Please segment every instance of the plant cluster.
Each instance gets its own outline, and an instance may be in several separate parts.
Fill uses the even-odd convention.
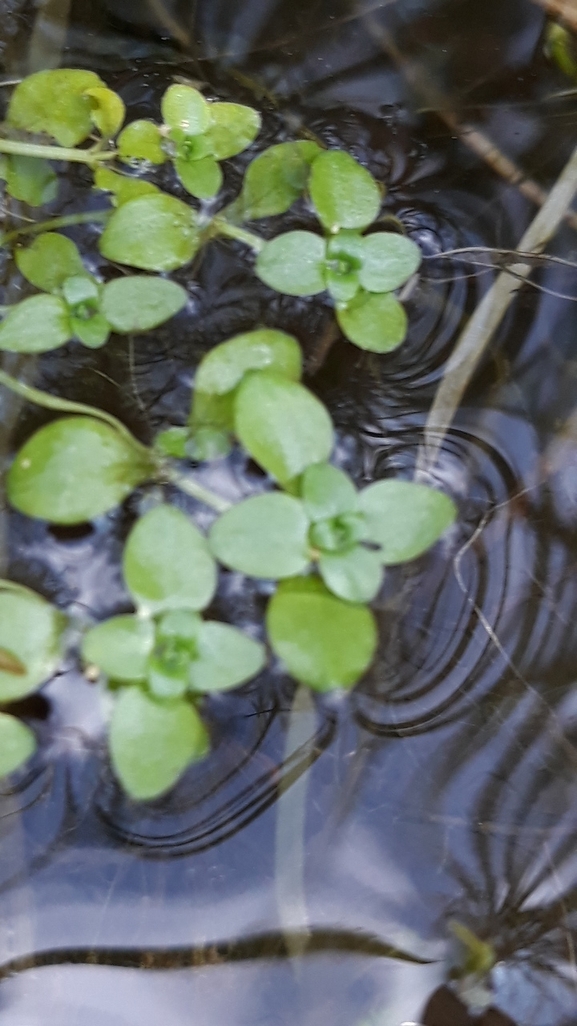
[[[84,628],[80,648],[83,665],[96,669],[115,695],[108,738],[113,770],[134,799],[151,799],[169,789],[189,764],[204,757],[210,745],[203,710],[204,696],[241,685],[261,672],[271,652],[295,680],[319,692],[352,687],[371,665],[378,639],[371,603],[380,591],[386,567],[415,559],[435,543],[456,517],[453,501],[440,491],[411,481],[382,480],[358,491],[350,477],[330,462],[335,440],[329,411],[302,382],[302,356],[299,341],[281,330],[259,327],[214,346],[197,367],[187,425],[160,432],[151,447],[143,445],[116,419],[103,411],[42,393],[0,372],[0,383],[63,415],[33,433],[16,455],[6,477],[7,498],[19,512],[57,524],[83,523],[111,510],[139,486],[172,484],[213,509],[216,516],[206,537],[180,509],[160,501],[135,522],[124,549],[123,575],[135,611]],[[403,234],[380,230],[378,219],[383,189],[349,154],[300,140],[270,147],[250,161],[237,200],[216,214],[160,190],[142,174],[169,160],[189,196],[201,201],[217,197],[223,180],[220,162],[247,149],[259,133],[260,117],[251,107],[207,100],[191,85],[172,84],[161,99],[161,123],[143,119],[126,125],[123,101],[91,71],[61,70],[33,74],[13,90],[0,143],[0,170],[10,194],[31,204],[46,202],[54,193],[53,160],[83,162],[94,172],[94,187],[110,194],[112,203],[99,244],[102,257],[146,274],[122,274],[105,281],[88,271],[75,244],[48,221],[33,226],[37,236],[30,246],[15,246],[14,258],[23,278],[39,292],[2,311],[0,350],[42,353],[74,340],[90,347],[104,346],[111,332],[128,334],[152,330],[185,307],[187,292],[163,274],[185,265],[217,235],[239,240],[256,255],[255,272],[270,289],[296,296],[330,295],[342,333],[359,347],[383,354],[398,346],[406,336],[406,312],[394,292],[419,269],[420,249]],[[34,592],[6,580],[0,584],[0,702],[6,705],[35,691],[55,671],[68,640],[68,619]],[[273,593],[266,610],[266,645],[230,625],[204,618],[217,588],[219,566],[271,582]],[[233,505],[207,489],[194,477],[194,464],[224,455],[237,443],[269,476],[269,490]],[[304,196],[319,222],[319,231],[290,231],[265,240],[242,224],[283,213]],[[9,773],[31,756],[35,740],[28,728],[8,712],[0,715],[0,773]]]

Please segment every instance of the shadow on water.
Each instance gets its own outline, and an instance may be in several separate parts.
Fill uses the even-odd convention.
[[[346,702],[319,701],[307,742],[285,751],[295,686],[275,671],[208,704],[213,753],[161,801],[139,806],[123,797],[106,764],[102,732],[106,707],[72,661],[25,713],[43,742],[33,766],[0,794],[0,960],[2,1021],[9,1026],[53,1022],[63,1026],[126,1026],[199,1021],[207,1026],[330,1022],[335,1026],[569,1026],[577,1020],[577,707],[575,695],[577,587],[577,435],[572,418],[577,402],[574,305],[555,296],[571,290],[571,275],[551,263],[536,273],[503,322],[443,444],[433,476],[459,503],[459,522],[445,541],[408,568],[391,568],[377,604],[381,643],[373,669]],[[493,271],[438,254],[468,246],[514,247],[535,210],[520,189],[483,162],[451,124],[473,125],[545,189],[553,183],[574,143],[574,98],[543,52],[544,11],[531,0],[417,0],[413,2],[300,0],[105,0],[47,4],[42,25],[27,0],[4,0],[0,48],[5,80],[27,73],[32,35],[60,64],[95,67],[121,92],[134,117],[150,117],[173,74],[206,80],[217,94],[262,106],[265,144],[292,137],[305,125],[329,145],[346,146],[388,185],[386,213],[401,218],[426,255],[423,273],[408,301],[410,335],[399,351],[377,359],[337,339],[323,348],[332,315],[322,304],[272,295],[255,279],[235,244],[216,242],[197,265],[174,274],[190,292],[189,309],[153,335],[91,351],[71,345],[42,357],[35,371],[40,387],[111,410],[143,439],[186,418],[194,366],[211,345],[260,322],[296,333],[304,345],[309,384],[329,406],[339,432],[337,459],[360,484],[389,476],[412,477],[429,405],[463,324],[490,283]],[[10,574],[81,617],[100,617],[131,608],[118,571],[120,551],[143,498],[137,494],[121,509],[80,530],[61,531],[10,513]],[[290,936],[278,906],[277,799],[296,781],[307,782],[303,852],[306,919]],[[260,631],[267,588],[224,572],[211,614]],[[450,921],[464,925],[492,951],[492,968],[483,979],[450,978],[456,955]],[[238,497],[262,488],[261,476],[237,454],[208,471]],[[45,413],[29,406],[5,418],[4,453],[43,421]],[[51,208],[55,215],[78,209],[84,173],[72,169]],[[96,226],[71,231],[97,269]],[[560,257],[575,252],[573,229],[564,227],[551,246]],[[224,189],[233,197],[248,157],[230,163]],[[285,227],[310,227],[310,213],[298,204],[283,221]],[[20,288],[14,265],[1,257],[4,290]],[[209,523],[190,500],[170,494],[205,527]],[[5,204],[5,222],[12,227],[26,210]]]

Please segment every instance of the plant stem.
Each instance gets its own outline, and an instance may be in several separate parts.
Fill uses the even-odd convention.
[[[92,148],[84,150],[75,148],[62,147],[55,145],[47,145],[0,138],[0,153],[39,158],[80,163],[94,166],[103,161],[111,160],[117,155],[115,151],[98,151]]]
[[[0,370],[0,384],[30,402],[43,407],[65,413],[88,416],[105,422],[125,438],[140,453],[150,454],[150,450],[139,442],[124,425],[112,415],[92,406],[51,395],[25,383]]]
[[[33,223],[0,235],[0,246],[8,244],[22,235],[30,235],[37,234],[54,229],[62,228],[79,224],[104,222],[112,215],[112,208],[62,216],[44,221]]]
[[[232,503],[206,488],[190,477],[183,474],[174,467],[167,465],[164,469],[164,475],[166,479],[184,493],[194,498],[201,503],[210,507],[218,513],[222,514],[232,507]]]
[[[244,243],[256,253],[261,252],[266,242],[261,237],[238,226],[232,224],[222,217],[215,217],[212,223],[213,234],[220,234]]]

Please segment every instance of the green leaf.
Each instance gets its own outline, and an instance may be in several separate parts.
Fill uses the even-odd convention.
[[[265,284],[279,292],[290,295],[301,296],[318,294],[326,289],[324,266],[326,243],[321,237],[311,232],[298,230],[283,234],[264,244],[256,262],[256,273]]]
[[[91,119],[97,129],[106,140],[114,137],[122,126],[125,115],[125,106],[119,95],[106,87],[98,87],[85,90],[85,95],[89,98],[91,106]]]
[[[232,157],[245,150],[254,141],[260,130],[262,120],[256,110],[247,106],[225,102],[214,102],[209,105],[210,117],[210,124],[205,134],[213,156],[218,160],[223,160]]]
[[[284,485],[302,473],[307,466],[328,459],[334,443],[332,422],[326,409],[314,395],[300,384],[268,371],[256,371],[247,375],[239,388],[235,402],[235,431],[243,447],[264,469]]]
[[[73,276],[86,274],[77,246],[69,238],[58,233],[47,232],[38,236],[28,248],[18,247],[15,252],[15,258],[18,269],[25,278],[37,288],[49,293],[59,291],[66,279]]]
[[[0,713],[0,777],[4,777],[14,772],[28,760],[36,750],[36,740],[34,734],[24,723],[14,716],[4,713]]]
[[[0,669],[0,702],[6,703],[18,700],[30,694],[54,674],[61,659],[61,639],[65,623],[64,617],[50,604],[34,592],[24,587],[0,581],[0,647],[9,651],[25,669],[17,674]]]
[[[190,664],[190,687],[193,692],[207,693],[228,690],[244,683],[260,672],[266,663],[265,647],[231,625],[209,621],[203,623],[198,636],[198,655]]]
[[[360,348],[377,353],[387,353],[398,347],[406,337],[407,327],[407,316],[403,307],[391,293],[378,294],[362,291],[349,303],[343,307],[337,307],[337,320],[345,336]]]
[[[299,381],[302,371],[302,356],[300,346],[294,337],[281,331],[264,328],[240,334],[216,346],[205,355],[199,365],[195,378],[195,390],[219,395],[223,395],[235,389],[249,370],[271,370],[292,380]]]
[[[238,204],[244,221],[285,213],[303,193],[307,185],[312,161],[322,152],[315,142],[298,141],[283,143],[270,147],[252,161],[246,171]]]
[[[193,196],[200,199],[209,199],[217,194],[222,184],[223,176],[219,165],[213,156],[208,155],[199,159],[190,160],[185,158],[177,157],[174,162],[176,172],[184,188]]]
[[[364,603],[372,601],[380,589],[383,578],[383,571],[379,554],[360,545],[356,545],[346,551],[333,553],[323,552],[319,560],[319,570],[326,585],[332,593],[344,600],[356,603]]]
[[[127,586],[137,605],[148,615],[171,609],[203,610],[210,602],[216,589],[217,571],[205,538],[185,514],[175,507],[161,504],[140,519],[130,533],[124,552],[123,569]]]
[[[402,235],[390,232],[374,232],[362,240],[362,264],[359,275],[361,285],[369,292],[379,293],[388,292],[398,288],[412,276],[420,265],[422,256],[419,248],[413,241]]]
[[[193,433],[189,438],[185,447],[185,455],[192,460],[199,462],[215,460],[227,456],[230,452],[232,447],[231,443],[230,432],[202,424],[193,428]]]
[[[161,101],[161,108],[163,120],[171,129],[182,131],[185,135],[192,136],[202,134],[209,127],[211,118],[209,105],[199,91],[187,85],[174,84],[165,91]]]
[[[273,492],[248,499],[235,505],[216,521],[210,532],[209,543],[214,556],[226,566],[251,576],[274,579],[289,577],[301,573],[307,566],[310,560],[307,538],[309,524],[302,503],[293,497],[277,492]]]
[[[194,707],[185,700],[162,702],[148,696],[136,685],[122,690],[115,703],[110,726],[109,743],[113,768],[125,790],[134,800],[150,800],[159,796],[171,788],[190,763],[201,760],[209,751],[209,739],[206,729]]]
[[[118,152],[120,159],[124,162],[131,165],[142,160],[154,165],[161,165],[169,158],[162,147],[163,139],[158,125],[152,121],[143,119],[135,121],[126,126],[120,134],[117,141]]]
[[[164,614],[157,627],[154,651],[148,662],[148,685],[152,693],[160,698],[178,698],[183,696],[189,688],[190,662],[198,657],[198,638],[203,622],[197,613],[187,610],[178,609]]]
[[[150,271],[170,271],[189,263],[200,246],[200,237],[196,222],[196,212],[180,200],[163,193],[152,195],[146,195],[123,204],[112,215],[101,237],[99,250],[107,259]]]
[[[381,546],[380,558],[385,565],[406,562],[422,554],[435,543],[456,518],[456,509],[452,500],[442,492],[414,482],[390,479],[377,482],[367,487],[359,494],[359,506],[365,515],[371,540]]]
[[[363,238],[358,232],[344,229],[328,240],[325,269],[327,286],[332,298],[337,302],[348,302],[355,296],[360,287],[359,272],[362,266],[363,254]]]
[[[154,443],[154,447],[161,455],[181,459],[186,458],[186,447],[189,440],[190,432],[189,427],[182,427],[174,426],[158,433],[155,438]]]
[[[234,431],[234,391],[221,396],[195,389],[190,420],[190,426],[196,441],[199,441],[198,434],[201,429],[207,428],[213,432],[229,434]]]
[[[35,433],[19,451],[8,473],[7,482],[8,497],[12,505],[23,513],[56,523],[69,524],[85,522],[115,507],[154,473],[154,466],[151,454],[102,421],[88,417],[64,417],[50,423]]]
[[[98,284],[94,278],[82,269],[82,273],[77,275],[73,275],[64,281],[62,287],[62,295],[72,312],[76,312],[79,316],[88,311],[96,311],[99,299],[99,291]],[[85,307],[88,309],[81,311],[75,310],[78,307]]]
[[[377,646],[377,628],[370,610],[364,606],[343,601],[331,594],[318,578],[310,577],[281,582],[267,609],[266,621],[268,634],[273,650],[284,663],[289,673],[299,681],[318,691],[325,692],[337,688],[350,688],[359,680],[372,661]]]
[[[320,220],[329,231],[334,232],[341,228],[364,228],[376,219],[381,203],[381,194],[378,186],[371,174],[347,153],[339,150],[329,150],[320,154],[313,162],[309,182],[309,190],[312,201]]]
[[[131,615],[121,615],[113,617],[89,630],[83,638],[81,651],[84,663],[96,665],[100,671],[112,680],[133,682],[146,680],[148,658],[154,646],[154,625],[150,620]]]
[[[56,197],[58,189],[58,179],[50,164],[44,159],[20,155],[9,155],[6,164],[6,189],[10,196],[31,206],[39,206],[52,202]]]
[[[300,492],[306,512],[312,522],[320,521],[327,518],[337,517],[341,514],[355,511],[358,505],[357,492],[355,487],[348,475],[339,469],[327,463],[317,463],[306,468],[301,481]]]
[[[15,89],[10,101],[7,114],[7,122],[10,126],[33,133],[45,133],[54,137],[62,147],[75,147],[92,133],[92,103],[87,91],[96,88],[106,88],[105,84],[94,72],[72,69],[55,69],[40,71],[26,77]]]
[[[160,192],[158,188],[151,183],[139,178],[126,175],[111,171],[109,168],[100,167],[95,170],[94,181],[94,188],[111,193],[113,198],[114,206],[120,206],[125,203],[140,196]]]
[[[68,309],[65,302],[59,297],[43,294],[26,299],[15,305],[0,324],[0,350],[27,353],[42,353],[56,348],[67,342],[73,335]]]
[[[151,330],[171,318],[185,306],[188,298],[185,289],[172,281],[152,276],[129,276],[111,281],[104,287],[101,306],[102,312],[114,330],[121,333],[141,332]]]
[[[102,347],[107,341],[110,334],[110,326],[104,315],[95,313],[88,318],[73,316],[71,318],[71,325],[74,336],[87,347],[95,349]]]

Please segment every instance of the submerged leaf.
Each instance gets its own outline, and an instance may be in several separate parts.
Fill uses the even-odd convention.
[[[118,278],[106,284],[103,290],[101,308],[104,315],[111,326],[116,332],[125,333],[148,331],[167,321],[184,307],[187,301],[187,292],[175,282],[157,277],[141,275]]]
[[[150,271],[169,271],[188,264],[200,246],[200,237],[196,222],[196,214],[194,210],[176,198],[163,193],[145,195],[125,203],[114,211],[101,237],[99,250],[107,259]]]
[[[37,690],[57,669],[61,655],[60,643],[65,622],[63,616],[50,604],[34,592],[26,588],[0,582],[0,647],[11,654],[23,668],[23,672],[14,673],[4,668],[0,668],[0,702],[5,703],[18,700]]]
[[[150,453],[104,422],[90,417],[64,417],[49,423],[34,434],[19,451],[8,473],[7,486],[9,500],[14,507],[27,515],[47,520],[54,523],[69,524],[85,522],[113,508],[121,502],[140,484],[147,480],[154,472],[154,463]]]
[[[123,568],[126,584],[137,605],[150,616],[164,610],[181,609],[202,610],[212,599],[216,586],[217,570],[205,538],[186,515],[174,506],[160,505],[140,519],[130,533],[124,552]]]
[[[16,263],[22,275],[37,288],[50,293],[58,291],[69,277],[86,274],[77,246],[68,237],[55,232],[45,232],[38,236],[30,246],[17,248],[15,252]]]
[[[209,751],[209,739],[206,729],[194,707],[185,700],[160,701],[148,696],[136,685],[122,690],[114,705],[109,735],[109,744],[113,768],[121,783],[129,795],[136,800],[150,800],[159,796],[171,788],[190,763],[202,759]]]
[[[87,91],[91,89],[107,88],[105,83],[93,72],[74,69],[50,69],[37,72],[24,78],[15,89],[10,101],[7,114],[7,122],[10,126],[33,133],[45,133],[52,136],[64,147],[74,147],[89,136],[93,128],[92,114],[93,106]]]
[[[263,578],[278,579],[292,576],[301,573],[309,563],[309,548],[307,543],[308,521],[301,502],[278,491],[250,498],[235,505],[218,519],[212,527],[209,538],[210,547],[218,560],[226,566],[248,575]]]
[[[283,234],[264,244],[256,263],[256,273],[265,284],[279,292],[290,295],[303,296],[318,294],[326,289],[324,265],[326,246],[324,239],[311,232],[298,230]]]
[[[150,620],[132,615],[120,615],[111,618],[90,629],[85,635],[82,642],[82,657],[85,663],[96,665],[100,671],[112,680],[134,682],[146,679],[148,658],[154,646],[154,625]]]
[[[317,577],[291,579],[281,583],[269,604],[266,617],[267,630],[273,650],[285,664],[289,673],[299,681],[316,690],[324,692],[338,688],[350,688],[359,680],[372,661],[377,643],[377,628],[372,614],[367,607],[343,601],[331,594]]]
[[[0,777],[4,777],[14,772],[27,761],[36,750],[36,740],[32,731],[19,719],[6,713],[0,713]]]
[[[42,353],[56,348],[67,342],[74,335],[67,306],[61,297],[44,294],[28,298],[13,306],[0,324],[0,350],[27,353]]]
[[[416,558],[433,545],[456,518],[456,508],[452,500],[444,493],[416,482],[389,479],[374,483],[363,490],[359,496],[359,505],[366,519],[370,539],[381,547],[380,558],[385,565],[405,562]]]
[[[7,155],[5,170],[0,176],[6,179],[6,189],[9,195],[16,199],[33,206],[40,206],[51,202],[56,198],[58,189],[58,179],[50,164],[45,159],[21,155]]]
[[[334,232],[341,228],[365,228],[376,218],[381,204],[381,194],[378,186],[372,175],[349,154],[339,150],[329,150],[320,154],[313,162],[309,182],[309,190],[312,201],[320,220],[329,231]]]

